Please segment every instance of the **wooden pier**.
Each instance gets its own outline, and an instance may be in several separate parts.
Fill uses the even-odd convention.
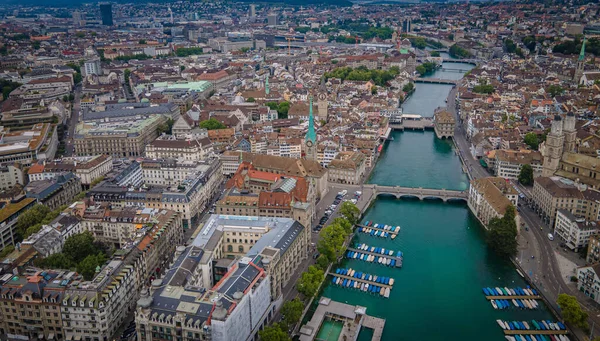
[[[542,298],[538,295],[534,295],[524,296],[517,295],[511,296],[512,295],[509,295],[505,296],[485,296],[486,299],[491,300],[497,300],[504,299],[508,300],[517,299],[540,299]]]
[[[348,251],[351,251],[368,255],[371,255],[377,257],[381,257],[385,259],[387,259],[396,260],[396,264],[395,267],[401,267],[402,265],[402,259],[398,257],[394,256],[392,256],[376,253],[364,250],[357,249],[353,248],[347,248]],[[378,264],[381,264],[375,261],[371,262],[373,263]],[[358,259],[358,258],[359,257],[355,258]]]
[[[369,286],[373,285],[381,287],[388,288],[392,289],[392,285],[387,285],[382,283],[378,283],[374,281],[371,281],[364,279],[357,278],[345,275],[338,274],[334,273],[330,273],[332,276],[337,277],[344,279],[353,280],[356,282],[363,283],[371,285]]]
[[[531,335],[536,334],[551,335],[555,335],[560,334],[564,335],[568,334],[568,330],[503,330],[505,335]]]
[[[388,233],[390,236],[394,235],[398,236],[396,235],[399,233],[393,232],[390,230],[385,230],[381,228],[375,228],[375,227],[358,224],[355,226],[362,227],[363,229],[367,228],[372,229],[376,231],[379,231]],[[393,228],[395,229],[395,225]],[[366,232],[361,232],[364,233]]]
[[[385,319],[378,318],[367,315],[366,314],[363,318],[362,325],[367,328],[374,330],[373,335],[371,340],[373,341],[377,341],[381,340],[382,335],[385,324]]]

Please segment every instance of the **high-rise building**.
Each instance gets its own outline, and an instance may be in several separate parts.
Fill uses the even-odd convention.
[[[100,10],[101,14],[102,24],[107,26],[111,26],[113,25],[112,4],[100,4]]]
[[[256,5],[254,4],[250,4],[249,15],[251,17],[256,17]]]
[[[81,12],[77,11],[74,11],[72,14],[73,23],[75,27],[81,26],[81,20],[82,20],[81,16]]]
[[[277,14],[269,14],[267,17],[269,27],[270,26],[274,26],[278,25],[278,18]]]

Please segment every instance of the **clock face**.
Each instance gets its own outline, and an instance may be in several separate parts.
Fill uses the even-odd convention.
[[[318,95],[319,100],[324,100],[326,99],[326,95],[323,93],[322,93]]]
[[[312,141],[310,141],[310,140],[306,142],[307,147],[312,147],[313,144]]]

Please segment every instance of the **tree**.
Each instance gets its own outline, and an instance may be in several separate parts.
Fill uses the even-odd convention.
[[[143,45],[145,45],[147,43],[146,40],[142,39],[141,38],[138,42],[138,44]]]
[[[432,57],[440,57],[440,55],[441,55],[439,51],[431,51],[430,54]]]
[[[413,83],[411,82],[410,82],[403,86],[402,92],[409,93],[413,91],[414,89],[415,88]]]
[[[480,80],[479,84],[473,87],[473,92],[477,93],[486,94],[490,94],[494,92],[495,91],[494,87],[490,84],[488,84],[486,80]]]
[[[343,227],[338,224],[330,224],[322,230],[320,234],[321,236],[317,244],[317,249],[320,253],[328,258],[329,262],[333,262],[337,260],[343,254],[344,250],[343,246],[345,239],[347,235]]]
[[[517,230],[515,220],[515,210],[512,205],[507,207],[503,217],[501,218],[496,217],[491,219],[488,225],[487,242],[489,247],[500,256],[505,257],[511,257],[517,252]]]
[[[587,321],[588,315],[581,307],[581,306],[575,297],[564,293],[558,295],[557,303],[561,310],[562,315],[566,322],[570,323],[580,328],[585,329],[590,328]]]
[[[536,150],[538,150],[539,144],[539,140],[538,135],[532,132],[528,133],[527,133],[524,138],[524,143],[528,145],[531,149]]]
[[[371,93],[372,95],[376,95],[378,91],[377,86],[372,86],[371,89]]]
[[[88,231],[86,231],[81,233],[73,235],[67,238],[63,247],[63,253],[72,260],[76,263],[80,262],[90,255],[95,255],[99,251],[97,247],[94,243],[93,235]]]
[[[89,255],[82,260],[82,261],[77,264],[77,272],[83,276],[87,280],[92,280],[96,272],[96,268],[102,265],[106,261],[105,256],[101,253],[93,255]]]
[[[304,308],[304,304],[296,297],[295,299],[285,302],[282,307],[281,312],[284,316],[284,322],[288,327],[297,323],[300,319]]]
[[[454,41],[454,34],[449,34],[448,37],[449,40]]]
[[[332,224],[338,225],[343,228],[343,229],[347,235],[351,234],[353,229],[353,225],[350,221],[345,218],[341,217],[338,217],[334,219],[331,224],[334,225]]]
[[[555,84],[548,86],[547,92],[553,97],[555,97],[563,93],[564,91],[564,89],[559,85],[553,85]]]
[[[326,270],[330,263],[329,263],[328,259],[324,255],[320,255],[317,259],[316,264],[317,267],[322,270]]]
[[[252,103],[254,103],[256,101],[255,98],[251,97],[250,97],[245,101]]]
[[[202,128],[209,130],[222,129],[227,128],[224,124],[214,118],[210,118],[210,119],[200,122],[199,126]]]
[[[522,184],[528,186],[532,185],[534,181],[533,176],[533,170],[532,166],[528,164],[524,164],[521,168],[520,173],[518,177],[518,181]]]
[[[42,223],[38,223],[27,228],[23,237],[25,239],[34,234],[40,231],[42,227]]]
[[[22,237],[26,234],[26,230],[30,227],[37,224],[41,223],[45,216],[50,212],[49,208],[41,204],[36,204],[31,208],[20,215],[17,220],[17,233]]]
[[[62,102],[67,102],[69,99],[70,98],[66,95],[64,95],[62,99],[64,101]]]
[[[265,327],[263,330],[259,331],[259,336],[260,340],[265,341],[289,341],[290,339],[286,332],[283,330],[279,324],[276,323],[271,326]]]
[[[347,201],[340,206],[340,214],[344,216],[350,223],[350,224],[355,225],[360,217],[361,213],[357,206],[351,202]]]
[[[14,245],[6,245],[8,246],[4,247],[0,253],[0,260],[4,259],[7,256],[15,250],[15,249]]]
[[[37,263],[38,266],[43,268],[64,269],[71,269],[73,265],[72,261],[63,253],[57,253],[49,256],[43,259],[40,259]]]
[[[297,287],[298,291],[307,297],[311,297],[316,294],[319,286],[324,278],[324,272],[313,265],[310,265],[307,271],[303,272],[298,282]]]

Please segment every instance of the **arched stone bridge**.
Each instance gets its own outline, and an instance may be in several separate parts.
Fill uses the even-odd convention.
[[[364,185],[364,187],[371,186],[375,196],[382,195],[392,195],[399,199],[402,198],[418,198],[419,200],[432,199],[440,199],[445,202],[449,200],[461,200],[468,201],[468,191],[463,191],[440,189],[415,188],[409,187],[391,186],[369,185]]]

